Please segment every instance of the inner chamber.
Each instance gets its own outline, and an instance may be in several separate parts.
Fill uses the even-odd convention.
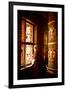
[[[21,71],[25,69],[33,66],[32,70],[33,69],[36,69],[32,71],[37,73],[33,73],[36,74],[34,75],[38,77],[38,72],[39,74],[40,70],[44,70],[44,75],[46,72],[46,77],[57,77],[58,73],[57,75],[58,72],[57,67],[58,67],[57,63],[58,65],[57,61],[58,63],[57,59],[58,61],[57,56],[57,51],[58,53],[57,48],[57,13],[51,12],[35,12],[31,13],[27,11],[28,12],[21,13],[21,11],[19,11],[18,16],[22,17],[20,19],[21,21],[17,24],[20,24],[18,28],[19,30],[20,28],[20,32],[18,32],[18,54],[19,52],[18,57],[18,68],[19,72],[21,69]],[[19,19],[18,20],[19,22]]]

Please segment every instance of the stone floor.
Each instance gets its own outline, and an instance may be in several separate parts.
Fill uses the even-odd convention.
[[[48,72],[48,70],[44,67],[43,67],[40,69],[35,68],[32,66],[25,69],[21,70],[20,69],[18,73],[18,77],[19,81],[21,79],[34,79],[47,78],[53,78],[57,77],[57,74],[53,73],[55,74]]]

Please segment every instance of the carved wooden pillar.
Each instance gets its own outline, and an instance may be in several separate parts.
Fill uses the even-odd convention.
[[[57,13],[49,13],[48,16],[49,16],[48,23],[48,71],[55,76],[57,76]]]

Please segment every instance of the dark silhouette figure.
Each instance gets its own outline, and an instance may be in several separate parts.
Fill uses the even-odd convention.
[[[47,60],[48,62],[47,58],[44,58],[44,53],[42,49],[42,51],[38,51],[41,49],[38,49],[35,54],[35,61],[33,66],[32,66],[34,71],[33,71],[35,75],[35,78],[42,78],[46,77],[46,70]]]

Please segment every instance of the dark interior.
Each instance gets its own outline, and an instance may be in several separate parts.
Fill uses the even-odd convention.
[[[52,72],[51,74],[51,70],[50,73],[48,70],[50,69],[45,68],[48,67],[48,61],[49,63],[48,56],[48,21],[49,23],[52,19],[55,20],[56,36],[57,36],[57,13],[53,12],[52,14],[52,12],[48,12],[34,11],[22,11],[18,10],[18,79],[29,79],[44,78],[52,78],[57,77],[57,43],[56,46],[56,62],[53,63],[55,63],[53,68],[52,70],[53,74]],[[21,45],[21,26],[22,22],[21,24],[22,18],[23,17],[24,17],[31,21],[36,25],[37,25],[37,50],[36,52],[34,65],[31,65],[33,66],[27,68],[23,70],[20,70],[21,67],[20,66],[21,60],[20,62],[21,58],[21,47],[20,49]],[[44,36],[46,33],[47,39],[47,43],[45,44]],[[45,60],[44,58],[43,54],[44,56],[45,54]],[[56,44],[57,42],[57,38],[56,39]],[[54,70],[55,68],[55,71],[53,71]],[[45,53],[44,51],[45,49]]]

